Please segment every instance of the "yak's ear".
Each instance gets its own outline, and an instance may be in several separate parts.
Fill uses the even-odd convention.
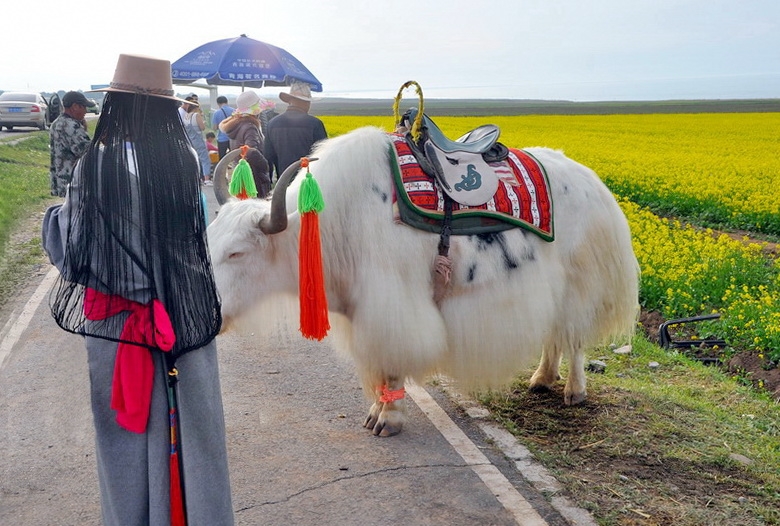
[[[263,224],[269,220],[270,212],[269,210],[254,210],[251,215],[250,218],[253,230],[257,233],[265,234]]]

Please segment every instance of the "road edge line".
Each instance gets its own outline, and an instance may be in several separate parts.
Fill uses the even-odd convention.
[[[436,402],[427,391],[415,384],[407,382],[406,391],[412,399],[455,450],[479,477],[504,507],[508,511],[512,514],[518,524],[522,526],[544,526],[548,524],[525,498],[521,495],[510,481],[489,460]]]
[[[15,320],[9,319],[10,326],[7,334],[5,335],[0,343],[0,372],[4,367],[14,347],[23,333],[27,328],[37,309],[45,297],[59,273],[56,267],[52,267],[43,279]]]

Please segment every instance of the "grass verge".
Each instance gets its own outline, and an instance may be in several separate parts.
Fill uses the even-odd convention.
[[[46,207],[60,199],[51,197],[49,190],[49,134],[42,131],[25,135],[21,141],[11,143],[7,141],[0,142],[0,306],[4,306],[19,290],[38,266],[46,260],[41,246],[40,227],[42,214]]]

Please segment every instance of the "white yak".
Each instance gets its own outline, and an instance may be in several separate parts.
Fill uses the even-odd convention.
[[[508,383],[521,368],[542,357],[530,383],[532,389],[548,389],[558,380],[561,357],[569,359],[569,371],[564,391],[566,405],[581,403],[585,398],[584,350],[634,333],[638,308],[638,269],[627,221],[610,191],[590,169],[547,147],[526,149],[546,168],[554,209],[555,240],[550,243],[521,227],[490,234],[451,236],[452,272],[446,295],[438,305],[434,300],[432,270],[440,237],[394,221],[392,204],[394,194],[389,135],[371,126],[320,143],[311,156],[318,158],[310,168],[322,191],[325,207],[319,217],[328,308],[345,323],[334,323],[332,344],[353,358],[365,391],[373,403],[363,425],[382,437],[399,433],[406,419],[402,387],[407,377],[421,383],[430,373],[445,373],[467,388],[497,387]],[[271,200],[228,200],[208,229],[211,255],[226,326],[263,299],[278,293],[298,294],[298,239],[300,224],[296,198],[304,171],[284,190],[298,163],[281,176]]]

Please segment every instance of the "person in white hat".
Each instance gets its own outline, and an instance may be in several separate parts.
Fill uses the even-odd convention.
[[[264,144],[264,155],[277,175],[282,173],[289,165],[303,157],[308,156],[314,144],[327,138],[327,134],[323,121],[309,114],[312,98],[309,84],[295,81],[290,87],[289,93],[283,92],[279,94],[280,99],[288,104],[287,110],[269,121]]]
[[[267,196],[271,188],[271,183],[269,165],[263,154],[263,138],[260,124],[259,115],[262,110],[261,105],[261,98],[252,90],[243,92],[237,96],[235,111],[227,118],[220,122],[219,129],[230,138],[230,150],[239,150],[244,144],[250,148],[246,158],[252,170],[259,199]]]
[[[62,329],[83,336],[87,352],[103,525],[230,525],[234,524],[215,338],[221,327],[221,310],[206,240],[206,225],[199,183],[200,165],[178,116],[169,61],[133,55],[120,55],[114,76],[107,93],[93,141],[77,165],[63,204],[48,208],[43,222],[42,243],[50,260],[61,272],[50,301],[52,316]]]

